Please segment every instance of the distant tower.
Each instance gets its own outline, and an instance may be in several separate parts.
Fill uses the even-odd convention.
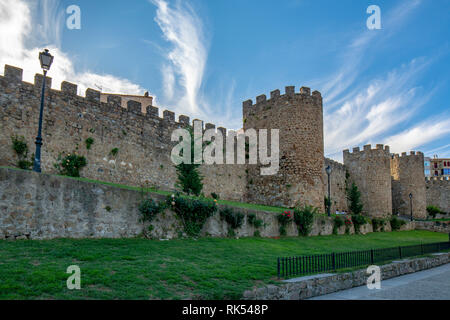
[[[322,172],[324,164],[323,115],[322,97],[319,91],[311,92],[310,88],[302,87],[299,93],[295,93],[295,87],[286,87],[285,95],[281,95],[279,90],[272,91],[269,101],[264,94],[257,97],[255,105],[249,100],[243,103],[243,109],[244,129],[279,129],[280,141],[280,166],[278,174],[271,176],[260,176],[260,165],[248,165],[248,172],[247,176],[248,186],[246,199],[250,202],[291,207],[297,205],[312,205],[324,211],[324,185]]]
[[[423,219],[427,217],[426,208],[426,187],[424,169],[424,153],[411,151],[410,156],[403,152],[400,157],[397,153],[392,157],[391,162],[392,187],[393,209],[394,214],[406,215],[409,216],[411,209],[409,194],[412,194],[412,201],[413,217],[416,218]]]
[[[344,150],[344,163],[349,173],[349,187],[354,182],[361,193],[361,200],[364,206],[363,213],[370,217],[389,217],[392,213],[391,173],[390,170],[390,157],[389,146],[384,147],[380,144],[373,150],[370,145],[364,146],[364,150],[360,151],[359,147],[353,149],[353,153],[350,153],[349,150]]]

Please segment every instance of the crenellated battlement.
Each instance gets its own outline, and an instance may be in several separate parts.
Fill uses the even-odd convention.
[[[243,102],[243,107],[255,107],[259,105],[268,101],[272,101],[288,97],[292,98],[296,96],[303,97],[307,97],[322,98],[320,91],[314,91],[311,95],[311,89],[307,87],[301,87],[299,94],[295,92],[295,86],[286,86],[285,89],[285,94],[281,94],[279,89],[275,90],[270,93],[270,99],[267,99],[267,95],[263,94],[256,97],[256,102],[254,105],[252,99],[247,100]]]
[[[76,101],[76,104],[85,106],[94,105],[103,110],[108,110],[122,115],[131,114],[135,117],[139,117],[144,121],[150,119],[172,123],[182,126],[190,125],[190,118],[185,115],[179,115],[177,122],[175,119],[175,113],[164,109],[162,118],[159,115],[159,108],[154,106],[147,106],[142,113],[142,103],[131,99],[127,99],[126,108],[122,108],[122,97],[118,95],[108,95],[106,103],[101,101],[101,92],[92,88],[88,88],[85,92],[85,97],[78,95],[78,85],[65,81],[60,84],[60,90],[52,89],[52,78],[47,76],[46,79],[46,87],[49,93],[58,96],[62,99]],[[34,78],[34,83],[23,82],[23,69],[8,65],[4,65],[4,76],[0,76],[0,80],[4,85],[9,86],[10,84],[15,86],[20,85],[25,87],[29,87],[30,91],[35,91],[40,94],[42,86],[43,78],[43,74],[36,74]]]
[[[417,158],[421,158],[425,155],[422,152],[418,151],[410,151],[410,152],[408,155],[407,152],[400,153],[402,154],[393,154],[392,157],[393,159],[397,159],[401,158],[406,159]]]
[[[362,150],[358,147],[354,147],[351,153],[349,149],[347,149],[343,151],[344,155],[344,157],[347,156],[351,157],[354,156],[368,155],[368,156],[378,154],[376,155],[383,154],[391,156],[390,155],[390,148],[387,144],[386,146],[382,144],[377,144],[375,148],[372,148],[372,145],[369,144],[364,146]]]

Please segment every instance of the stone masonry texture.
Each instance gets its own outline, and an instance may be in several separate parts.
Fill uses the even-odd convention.
[[[409,156],[404,153],[400,156],[396,153],[391,159],[392,192],[393,206],[393,213],[403,215],[410,215],[411,209],[411,200],[412,202],[413,218],[423,219],[427,217],[426,206],[427,208],[426,197],[424,165],[424,155],[420,152],[417,153],[413,151]],[[408,197],[412,193],[412,200]]]
[[[350,175],[349,185],[355,183],[361,193],[361,199],[364,206],[364,213],[371,217],[387,217],[392,215],[392,194],[391,187],[390,157],[389,146],[377,145],[376,149],[372,149],[370,145],[366,145],[362,151],[358,148],[354,148],[351,154],[348,149],[344,151],[344,164]]]
[[[309,88],[302,87],[297,94],[294,87],[286,87],[286,93],[281,96],[279,90],[273,91],[269,100],[265,95],[258,96],[254,105],[250,99],[243,104],[244,129],[279,129],[280,163],[278,174],[270,176],[260,176],[261,165],[248,165],[248,189],[247,200],[254,202],[264,201],[272,205],[292,206],[299,205],[312,205],[324,211],[324,185],[323,178],[324,156],[323,131],[323,110],[321,94],[317,91],[311,93]]]

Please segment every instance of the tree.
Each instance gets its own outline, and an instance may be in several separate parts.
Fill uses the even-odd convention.
[[[353,214],[357,215],[361,214],[363,209],[363,205],[360,200],[361,194],[357,187],[355,183],[352,183],[352,186],[348,189],[347,190],[347,198],[349,202],[350,206],[350,210]]]
[[[202,177],[198,171],[200,164],[194,164],[194,136],[192,128],[188,128],[191,136],[191,164],[186,164],[183,162],[175,166],[177,173],[178,178],[176,186],[189,195],[194,194],[192,195],[199,196],[203,188]]]

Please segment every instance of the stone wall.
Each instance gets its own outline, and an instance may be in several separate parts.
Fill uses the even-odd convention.
[[[410,215],[411,207],[409,195],[412,194],[412,203],[413,217],[419,219],[423,219],[427,217],[426,207],[427,205],[426,196],[424,168],[424,153],[411,151],[410,156],[403,152],[401,156],[395,154],[391,159],[392,192],[393,212],[394,214],[405,215]]]
[[[171,191],[176,181],[176,171],[170,159],[171,150],[175,143],[170,142],[173,130],[190,124],[190,118],[182,115],[175,122],[175,114],[166,110],[160,119],[158,108],[151,106],[146,107],[146,113],[142,113],[142,104],[131,100],[127,102],[127,108],[122,108],[122,99],[118,96],[108,95],[106,103],[100,101],[100,92],[90,89],[86,90],[86,97],[77,96],[77,85],[65,82],[61,83],[61,91],[51,89],[51,78],[47,78],[47,86],[43,125],[42,170],[47,173],[56,173],[55,164],[60,154],[75,153],[86,157],[88,164],[82,171],[82,176],[92,179],[129,185],[140,186],[145,182],[159,189]],[[12,149],[11,135],[24,136],[31,154],[35,149],[34,141],[37,133],[42,80],[42,76],[36,75],[34,85],[22,81],[22,70],[9,66],[5,66],[5,75],[0,77],[0,166],[15,166],[18,161],[17,156]],[[222,199],[243,200],[247,184],[245,166],[229,165],[209,166],[200,170],[205,176],[205,195],[216,192]],[[87,150],[85,140],[90,137],[95,139],[91,149]],[[118,147],[118,154],[113,156],[110,151]],[[225,128],[218,128],[219,132],[226,132]],[[210,128],[215,126],[207,124]]]
[[[332,203],[331,204],[331,213],[333,213],[337,210],[341,211],[349,212],[348,205],[346,189],[346,175],[347,171],[344,165],[340,163],[327,158],[325,158],[324,175],[323,173],[325,185],[324,194],[328,197],[328,177],[325,170],[329,165],[332,170],[330,177],[330,182],[331,188],[330,190]]]
[[[299,280],[280,285],[270,285],[244,292],[243,297],[244,300],[301,300],[332,293],[339,291],[361,286],[366,285],[369,274],[367,274],[365,269],[357,271],[337,274],[331,274],[308,277],[299,278]],[[450,263],[450,253],[434,254],[430,257],[407,260],[392,263],[381,266],[381,278],[384,280],[440,266],[445,264]]]
[[[445,212],[450,213],[450,181],[442,179],[438,180],[437,178],[426,179],[425,185],[426,191],[426,196],[427,206],[432,205],[438,207]]]
[[[259,203],[264,202],[269,204],[289,207],[301,204],[308,204],[324,210],[324,187],[323,176],[324,154],[323,129],[323,110],[321,94],[317,91],[311,92],[309,88],[302,87],[299,94],[295,92],[295,87],[286,87],[286,93],[281,96],[279,90],[273,91],[269,100],[265,95],[258,96],[254,105],[251,99],[243,103],[244,129],[279,129],[280,161],[280,168],[278,174],[271,176],[261,176],[260,171],[261,165],[248,165],[248,190],[247,197],[248,201]]]
[[[147,232],[149,226],[142,224],[139,220],[140,215],[137,207],[143,198],[140,192],[110,186],[85,182],[69,178],[14,169],[0,168],[0,238],[15,239],[92,238],[123,238],[135,237]],[[147,235],[156,238],[172,239],[183,233],[183,229],[171,210],[167,210],[152,222],[153,231]],[[265,226],[258,229],[261,237],[279,237],[279,225],[277,219],[277,213],[247,209],[234,208],[246,215],[252,213],[264,222]],[[202,236],[224,237],[228,235],[228,225],[220,219],[220,215],[216,214],[208,220],[202,232]],[[333,219],[325,216],[316,216],[310,236],[332,234],[333,228]],[[236,231],[236,236],[241,237],[254,236],[256,229],[245,220],[243,226]],[[295,223],[291,223],[287,228],[287,236],[299,236]],[[362,226],[362,234],[372,232],[372,226],[369,224]],[[166,197],[156,194],[150,196],[157,201],[163,201]],[[338,230],[339,234],[345,234],[345,226]],[[349,233],[355,233],[352,226]],[[391,229],[386,225],[386,232]],[[409,229],[406,225],[403,230]]]
[[[434,232],[449,233],[450,233],[450,221],[415,221],[415,229],[420,230],[425,230]]]
[[[391,185],[390,162],[390,157],[389,146],[377,145],[376,149],[372,149],[370,145],[366,145],[362,151],[358,147],[353,149],[353,153],[350,153],[349,150],[344,150],[344,164],[350,174],[349,179],[349,185],[355,183],[361,193],[361,200],[364,206],[364,214],[370,217],[387,217],[392,215],[392,196]]]

